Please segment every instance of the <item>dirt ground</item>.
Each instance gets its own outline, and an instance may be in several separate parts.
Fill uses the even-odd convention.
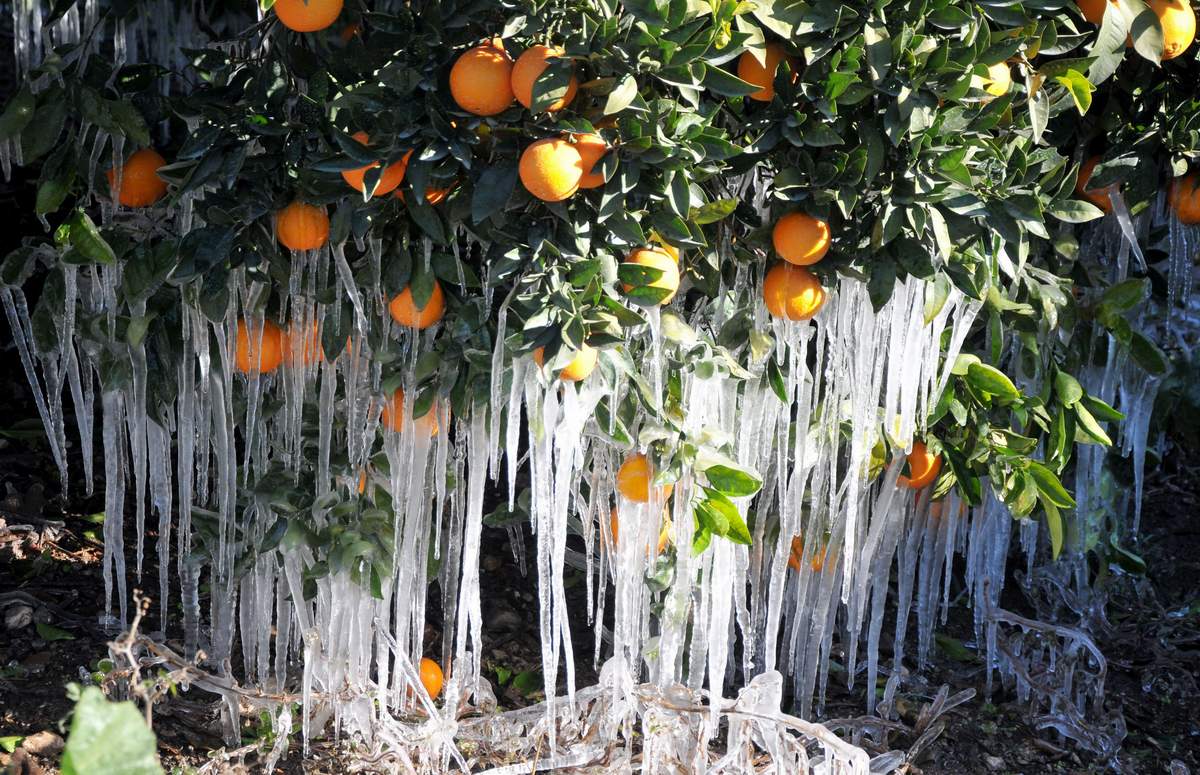
[[[1099,761],[1053,735],[1030,728],[1024,706],[1002,689],[985,699],[983,665],[978,658],[954,645],[972,639],[969,610],[955,610],[932,667],[897,700],[902,722],[915,727],[920,710],[944,683],[953,692],[974,688],[977,696],[941,718],[944,728],[908,773],[1170,773],[1172,761],[1187,768],[1173,772],[1200,772],[1200,522],[1196,522],[1200,460],[1191,459],[1160,468],[1149,476],[1140,552],[1150,568],[1144,581],[1116,583],[1108,611],[1113,629],[1099,638],[1110,663],[1107,704],[1122,711],[1130,732],[1118,757],[1112,762]],[[100,626],[105,602],[101,575],[102,487],[97,483],[97,496],[63,499],[24,378],[10,347],[1,357],[12,367],[0,386],[0,405],[6,418],[35,418],[0,426],[0,650],[0,738],[36,736],[28,746],[45,755],[8,754],[0,747],[0,766],[17,773],[55,772],[56,751],[71,709],[64,685],[83,681],[107,653],[108,634]],[[519,571],[506,530],[489,528],[484,538],[486,672],[503,707],[518,707],[540,699],[536,579]],[[190,772],[209,761],[209,752],[223,747],[212,697],[195,690],[159,705],[154,725],[166,771]],[[276,772],[317,773],[344,772],[346,752],[326,743],[315,745],[309,759],[294,753]],[[580,686],[592,683],[592,629],[581,616],[574,625]],[[832,682],[824,716],[848,719],[863,714],[862,695],[837,690]],[[157,589],[153,534],[146,535],[147,561],[142,580],[130,576],[130,588]],[[253,754],[207,771],[259,772]],[[430,596],[431,653],[439,649],[437,592]],[[915,732],[897,731],[884,748],[907,750],[915,743]],[[581,576],[570,588],[573,610],[584,611]],[[244,719],[243,743],[253,743],[258,734],[254,719]],[[145,629],[160,627],[152,613]],[[526,534],[525,546],[532,553],[534,540]],[[80,469],[73,468],[77,488]]]

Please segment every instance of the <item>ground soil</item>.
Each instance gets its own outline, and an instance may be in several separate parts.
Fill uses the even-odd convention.
[[[1157,773],[1170,771],[1172,761],[1200,773],[1200,690],[1200,522],[1196,522],[1200,456],[1174,455],[1174,463],[1158,467],[1149,475],[1141,541],[1137,549],[1149,565],[1146,577],[1114,580],[1108,614],[1113,627],[1098,638],[1110,661],[1107,707],[1122,710],[1130,732],[1117,759],[1103,762],[1048,733],[1031,729],[1025,707],[1003,688],[985,698],[983,666],[977,657],[952,646],[973,641],[970,611],[955,609],[931,668],[907,683],[897,702],[901,721],[911,725],[942,684],[953,692],[975,688],[975,698],[942,717],[945,728],[907,773]],[[73,461],[73,495],[64,500],[22,372],[10,347],[0,357],[8,368],[0,382],[0,429],[0,608],[5,616],[17,606],[28,606],[33,620],[7,630],[0,620],[0,738],[47,732],[63,736],[71,707],[65,685],[88,680],[114,634],[100,626],[106,603],[101,574],[101,496],[82,495],[78,460]],[[535,573],[522,573],[508,531],[489,527],[484,537],[485,671],[503,707],[519,707],[541,698]],[[223,744],[212,698],[194,690],[157,707],[154,727],[167,771],[187,772],[204,764]],[[582,576],[568,577],[580,686],[594,683],[592,627],[586,620]],[[344,772],[346,749],[318,742],[307,759],[294,755],[276,771],[292,773]],[[863,714],[863,695],[839,690],[832,680],[823,718],[851,718]],[[0,765],[22,773],[55,772],[55,756],[11,756],[0,750]],[[130,588],[157,589],[153,530],[146,534],[147,560],[143,578],[129,577]],[[440,592],[430,593],[430,655],[440,652]],[[897,732],[877,748],[907,750],[915,742],[911,733]],[[256,771],[254,755],[237,758],[215,771]],[[254,719],[245,719],[244,741],[254,740]],[[522,536],[532,564],[533,537]],[[161,627],[152,613],[147,630]]]

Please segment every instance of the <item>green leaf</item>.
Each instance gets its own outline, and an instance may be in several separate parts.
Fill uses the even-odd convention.
[[[1027,463],[1027,469],[1037,485],[1043,500],[1048,501],[1061,508],[1074,508],[1076,504],[1074,500],[1051,469],[1038,461],[1030,460]]]
[[[575,62],[570,59],[556,57],[548,60],[547,66],[537,78],[532,86],[530,110],[535,113],[542,112],[549,106],[565,97],[574,78]]]
[[[1157,65],[1161,62],[1164,49],[1164,34],[1160,20],[1155,12],[1140,0],[1122,0],[1121,4],[1127,15],[1133,15],[1128,36],[1132,39],[1134,50],[1141,56]]]
[[[109,702],[96,686],[84,687],[74,710],[70,730],[61,762],[61,775],[94,775],[99,772],[108,775],[161,775],[162,771],[156,753],[157,742],[154,733],[146,726],[143,716],[131,702]]]
[[[697,504],[697,517],[712,534],[721,536],[737,544],[750,545],[752,540],[749,530],[736,506],[720,492],[707,488],[705,490],[709,497]]]
[[[32,121],[36,111],[36,100],[27,82],[11,97],[3,112],[0,116],[0,140],[6,140],[16,136]]]
[[[728,198],[710,202],[698,208],[691,208],[687,218],[698,225],[706,225],[724,219],[734,212],[738,204],[738,200],[734,198]]]
[[[1087,437],[1095,442],[1105,446],[1111,446],[1112,442],[1109,436],[1083,404],[1079,403],[1073,407],[1079,430]]]
[[[523,696],[528,696],[542,690],[543,686],[543,681],[541,673],[536,671],[522,671],[515,676],[512,680],[511,685],[519,691]]]
[[[1079,199],[1068,198],[1055,201],[1045,210],[1048,214],[1062,221],[1069,223],[1083,223],[1103,217],[1104,211],[1089,202]]]
[[[1169,365],[1166,355],[1154,342],[1140,332],[1133,331],[1129,340],[1130,353],[1137,364],[1150,374],[1163,375],[1168,371]]]
[[[1004,373],[992,366],[982,363],[973,363],[968,366],[966,380],[976,389],[1004,400],[1017,401],[1022,395],[1013,383]]]
[[[752,495],[760,489],[762,484],[761,480],[748,471],[724,465],[716,465],[705,469],[704,473],[711,485],[717,490],[724,494],[734,497],[739,497]]]
[[[91,263],[110,264],[115,263],[116,257],[112,248],[100,234],[96,226],[88,214],[82,210],[77,210],[68,222],[70,230],[70,245]]]
[[[1110,545],[1112,549],[1112,553],[1120,567],[1126,571],[1138,575],[1145,575],[1147,568],[1146,562],[1138,555],[1122,547],[1116,534],[1110,535]]]
[[[1095,397],[1087,394],[1083,399],[1084,403],[1093,416],[1102,421],[1109,421],[1118,422],[1125,419],[1125,414],[1115,409],[1108,404]]]
[[[627,74],[615,88],[607,95],[603,111],[604,115],[613,115],[619,113],[630,105],[638,95],[637,81],[632,74]]]
[[[1043,498],[1043,507],[1045,511],[1048,531],[1050,537],[1052,552],[1052,559],[1057,560],[1062,548],[1063,540],[1063,533],[1062,518],[1058,507],[1054,504]]]
[[[1055,390],[1059,401],[1065,406],[1071,407],[1078,402],[1083,396],[1083,389],[1077,380],[1071,375],[1058,369],[1055,374]]]
[[[151,143],[150,132],[143,117],[130,102],[112,101],[106,101],[105,105],[113,119],[128,139],[132,140],[137,147],[148,147]]]
[[[486,168],[475,185],[471,202],[471,215],[473,223],[480,223],[503,208],[511,196],[518,177],[517,164],[511,160],[495,162]]]
[[[708,90],[721,96],[732,97],[744,96],[759,91],[759,87],[748,83],[736,77],[719,67],[710,65],[704,68],[703,86]]]
[[[961,641],[946,635],[939,633],[935,635],[935,641],[942,652],[948,657],[959,662],[973,662],[977,661],[976,655],[964,646]]]
[[[0,749],[2,749],[8,753],[13,753],[18,745],[24,740],[24,736],[2,736],[0,739]]]
[[[1065,74],[1056,77],[1055,80],[1066,88],[1071,95],[1077,110],[1082,115],[1086,113],[1091,105],[1092,97],[1095,87],[1090,83],[1085,75],[1070,68]]]

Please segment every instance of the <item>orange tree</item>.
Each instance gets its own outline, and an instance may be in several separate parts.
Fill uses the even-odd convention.
[[[763,473],[735,462],[734,441],[688,425],[684,380],[723,378],[745,391],[764,386],[789,406],[814,360],[796,349],[832,321],[822,307],[860,282],[877,311],[903,286],[918,303],[896,325],[934,322],[950,299],[973,312],[957,332],[948,327],[929,347],[950,352],[944,386],[899,434],[880,406],[871,407],[870,476],[895,459],[910,485],[981,505],[990,489],[1018,519],[1043,515],[1056,557],[1074,500],[1062,481],[1077,443],[1110,443],[1105,426],[1122,415],[1075,377],[1102,356],[1076,328],[1094,318],[1143,367],[1162,372],[1162,352],[1130,322],[1147,283],[1108,273],[1104,256],[1081,255],[1080,238],[1112,207],[1109,185],[1123,193],[1113,222],[1149,209],[1168,176],[1183,176],[1197,153],[1196,55],[1186,5],[1120,0],[1099,10],[1067,2],[685,3],[648,0],[493,3],[279,1],[256,21],[240,3],[203,2],[220,30],[188,28],[201,40],[170,48],[170,61],[112,63],[105,24],[145,25],[138,2],[104,4],[99,27],[37,64],[0,117],[0,138],[38,170],[35,208],[50,228],[7,257],[1,277],[10,295],[36,270],[47,278],[28,325],[32,355],[55,365],[72,341],[93,365],[103,393],[129,391],[125,411],[165,417],[194,386],[180,383],[200,330],[231,332],[202,351],[229,376],[241,448],[240,502],[271,503],[269,523],[233,527],[196,512],[197,547],[232,539],[236,573],[277,547],[307,546],[306,595],[328,574],[346,569],[378,595],[389,585],[402,503],[391,500],[401,473],[379,455],[381,438],[434,411],[431,435],[511,394],[514,365],[535,359],[542,378],[582,391],[590,380],[608,393],[594,404],[596,432],[618,447],[647,452],[638,488],[699,479],[684,527],[697,554],[718,537],[745,544],[780,532],[732,504],[758,491]],[[324,364],[340,364],[318,407],[294,403]],[[295,430],[260,434],[271,452],[258,457],[253,423],[286,416]],[[793,539],[779,535],[780,557],[800,568]],[[78,295],[78,277],[100,278],[93,298]],[[348,449],[322,461],[331,433]],[[45,24],[80,10],[57,2]],[[304,517],[313,508],[332,515],[319,526]],[[850,456],[850,432],[834,446]],[[325,410],[344,399],[346,416]],[[280,393],[258,394],[269,378]]]

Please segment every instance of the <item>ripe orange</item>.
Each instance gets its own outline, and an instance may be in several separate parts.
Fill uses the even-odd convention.
[[[1196,31],[1196,17],[1189,0],[1146,0],[1146,5],[1158,17],[1163,33],[1163,47],[1162,60],[1169,60],[1180,56],[1194,42]]]
[[[680,275],[677,263],[677,258],[673,258],[671,253],[660,247],[649,247],[634,249],[625,260],[625,263],[636,264],[660,270],[662,274],[659,278],[647,284],[647,287],[665,289],[670,292],[657,303],[664,306],[673,299],[678,289],[680,282]],[[623,287],[627,293],[634,287],[627,284]]]
[[[404,178],[411,151],[410,151],[398,162],[387,166],[380,175],[373,196],[383,196],[393,191],[400,185]],[[365,176],[368,170],[380,167],[379,162],[358,168],[342,171],[341,175],[346,182],[357,191],[362,192],[365,186]],[[369,145],[369,138],[366,132],[359,131],[352,135],[355,140],[364,145]]]
[[[998,62],[987,67],[987,75],[983,77],[974,76],[972,85],[983,90],[993,97],[1002,96],[1008,92],[1012,84],[1012,76],[1010,66],[1005,62]]]
[[[533,87],[536,81],[549,66],[549,59],[563,56],[566,52],[560,47],[548,47],[544,45],[535,45],[526,50],[517,60],[511,71],[511,83],[512,91],[518,101],[527,108],[531,108],[533,104]],[[544,108],[548,112],[555,112],[560,110],[572,101],[577,92],[578,84],[577,79],[572,74],[565,94]]]
[[[456,184],[452,183],[451,185],[440,188],[430,186],[426,188],[425,194],[425,198],[428,204],[433,205],[437,205],[446,199],[454,188]]]
[[[1185,224],[1192,225],[1200,224],[1200,177],[1194,172],[1181,177],[1174,178],[1169,187],[1168,201],[1180,221]]]
[[[1082,197],[1096,206],[1106,213],[1110,212],[1112,206],[1110,198],[1110,193],[1114,194],[1119,191],[1119,187],[1114,184],[1101,189],[1092,189],[1087,185],[1094,169],[1100,161],[1100,156],[1093,156],[1082,164],[1078,175],[1075,190],[1076,195]]]
[[[343,0],[276,0],[273,7],[282,24],[292,30],[299,32],[312,32],[321,30],[331,26],[340,14],[343,7]]]
[[[471,48],[457,59],[451,70],[449,80],[452,97],[460,108],[476,115],[489,116],[501,113],[513,103],[514,97],[511,82],[513,62],[504,50],[493,43]]]
[[[398,433],[402,431],[405,423],[404,408],[405,395],[403,389],[398,388],[389,399],[383,402],[381,423],[386,429]],[[439,429],[437,417],[437,406],[436,401],[431,407],[428,412],[417,420],[419,430],[429,436],[436,436]]]
[[[339,35],[340,40],[345,44],[349,44],[352,39],[360,34],[361,26],[356,22],[352,22],[344,27],[341,31]]]
[[[604,185],[605,181],[602,171],[596,167],[608,150],[607,144],[599,134],[591,133],[574,134],[574,146],[580,155],[584,172],[579,183],[579,189],[592,189]]]
[[[649,502],[651,497],[650,484],[654,477],[654,473],[650,461],[644,454],[634,453],[627,457],[618,470],[617,475],[617,489],[627,499],[638,502]],[[673,490],[673,485],[668,484],[657,488],[655,497],[659,500],[666,500]]]
[[[457,181],[455,181],[444,187],[426,186],[424,200],[431,205],[436,205],[445,200],[457,185]],[[407,201],[403,191],[397,190],[394,195],[402,201]]]
[[[598,356],[598,351],[585,343],[567,365],[559,373],[558,378],[565,382],[577,382],[586,379],[592,372],[597,364]],[[533,353],[533,359],[540,369],[544,365],[544,347],[538,347]]]
[[[367,472],[364,468],[359,474],[357,486],[357,491],[360,495],[365,493],[368,483],[368,476]]]
[[[774,81],[780,63],[786,59],[791,62],[782,46],[776,43],[770,43],[766,45],[765,60],[765,68],[751,52],[746,51],[739,57],[737,77],[759,88],[759,90],[748,95],[749,98],[758,101],[768,102],[772,100],[775,94]]]
[[[436,699],[440,694],[444,683],[443,671],[436,661],[428,658],[422,658],[419,665],[419,670],[421,681],[425,689],[432,699]]]
[[[398,324],[412,328],[423,330],[431,326],[442,318],[445,308],[444,294],[437,280],[434,280],[432,292],[424,307],[418,309],[415,304],[410,287],[406,288],[390,302],[389,309],[391,316]]]
[[[919,440],[914,440],[911,451],[907,457],[910,476],[900,476],[897,484],[907,486],[913,489],[921,489],[932,483],[937,478],[942,466],[942,456],[930,453],[925,443]]]
[[[329,235],[330,223],[323,207],[314,206],[295,200],[276,214],[276,230],[278,241],[291,250],[315,250],[326,244]]]
[[[277,325],[268,320],[263,322],[260,339],[258,330],[252,330],[244,319],[238,321],[236,331],[235,366],[238,371],[247,374],[251,373],[255,367],[263,374],[273,372],[282,364],[287,343],[285,334]]]
[[[665,505],[662,514],[662,526],[659,533],[656,550],[658,555],[663,554],[670,543],[671,539],[670,535],[672,524],[669,514],[669,508]],[[618,509],[614,506],[610,515],[610,529],[613,546],[616,547],[619,539],[619,528]]]
[[[818,279],[808,269],[785,262],[780,262],[770,269],[764,279],[762,292],[765,305],[772,316],[797,321],[809,320],[820,310],[826,299],[826,294]]]
[[[1102,23],[1106,7],[1110,5],[1116,10],[1118,4],[1112,0],[1076,0],[1078,6],[1082,14],[1087,21],[1098,25]]]
[[[167,183],[157,175],[157,170],[167,164],[166,160],[154,150],[147,148],[133,153],[128,159],[122,169],[120,191],[117,198],[120,204],[127,207],[143,207],[151,205],[158,200],[166,193]],[[111,192],[116,186],[116,171],[111,169],[106,173]]]
[[[774,247],[779,256],[789,263],[801,266],[807,266],[819,262],[828,252],[831,239],[828,224],[824,221],[802,212],[794,212],[780,218],[774,227],[772,236]]]
[[[792,570],[799,572],[803,561],[805,550],[805,545],[802,537],[798,535],[792,538],[790,548],[788,564]],[[815,573],[819,573],[823,568],[828,548],[827,544],[818,549],[809,560],[810,569]]]
[[[566,140],[558,138],[546,138],[532,143],[522,154],[519,165],[519,176],[526,189],[535,197],[543,201],[554,202],[565,200],[575,193],[579,187],[584,171],[584,166],[580,152]]]
[[[680,249],[664,242],[660,238],[655,235],[652,235],[652,239],[656,241],[655,249],[659,250],[669,255],[677,265],[679,262],[681,253]]]

